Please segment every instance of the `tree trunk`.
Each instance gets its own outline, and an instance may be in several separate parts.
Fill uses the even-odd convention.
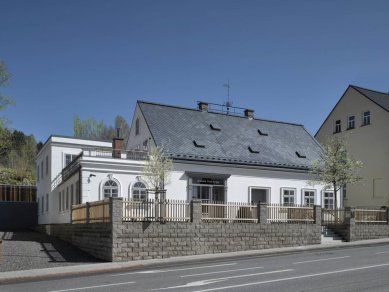
[[[335,222],[337,225],[339,217],[338,214],[337,196],[336,188],[337,186],[336,187],[336,182],[333,182],[333,186],[334,198],[334,202],[335,218]]]

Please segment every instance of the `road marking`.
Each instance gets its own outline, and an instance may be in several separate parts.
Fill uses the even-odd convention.
[[[72,291],[88,289],[100,288],[102,287],[117,286],[122,285],[133,284],[136,282],[123,282],[121,283],[117,283],[101,285],[93,286],[84,287],[74,288],[59,290],[53,290],[48,292],[59,292]]]
[[[227,270],[211,272],[206,273],[192,274],[180,276],[180,277],[184,278],[187,277],[191,277],[203,275],[215,274],[222,273],[230,272],[241,271],[248,270],[259,269],[263,269],[263,267],[252,267],[250,268],[245,268],[239,269]]]
[[[188,268],[176,269],[155,270],[150,270],[135,272],[124,273],[118,274],[114,274],[110,276],[118,276],[134,274],[147,274],[162,273],[179,271],[190,270],[206,268],[209,268],[227,266],[235,265],[238,263],[228,263],[226,264],[215,265],[205,266],[201,266]]]
[[[311,260],[307,261],[295,262],[292,264],[298,264],[309,263],[314,262],[325,261],[339,259],[348,258],[351,256],[342,256],[344,257],[339,257],[327,258],[323,259]]]
[[[389,253],[389,251],[384,251],[386,252],[379,252],[375,254],[385,254]]]
[[[165,290],[170,289],[184,288],[189,287],[193,287],[207,285],[226,280],[238,278],[248,277],[271,274],[280,273],[291,271],[293,271],[293,269],[288,269],[284,270],[279,270],[266,272],[251,274],[241,275],[226,277],[210,279],[202,280],[188,283],[184,285],[168,287],[164,288],[153,289],[153,291]]]
[[[311,274],[300,276],[291,277],[278,279],[261,281],[259,282],[248,283],[237,285],[228,286],[215,288],[212,288],[204,290],[198,290],[193,292],[205,292],[219,290],[231,289],[236,288],[243,287],[252,286],[271,283],[286,281],[291,280],[320,276],[347,272],[361,270],[375,268],[386,266],[389,266],[389,262],[385,264],[377,265],[360,267],[358,268],[348,269],[333,271],[314,274]]]

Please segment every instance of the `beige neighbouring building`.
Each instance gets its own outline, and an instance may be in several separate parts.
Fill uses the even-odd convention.
[[[321,144],[325,144],[328,139],[333,135],[345,138],[347,145],[347,149],[353,158],[362,161],[364,165],[360,172],[363,180],[356,184],[346,186],[345,206],[364,206],[368,207],[373,206],[377,207],[389,205],[389,94],[350,85],[328,116],[317,132],[315,137]]]

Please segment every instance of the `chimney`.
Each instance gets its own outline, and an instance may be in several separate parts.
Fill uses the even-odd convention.
[[[245,109],[244,112],[244,116],[249,119],[253,119],[254,115],[254,110],[249,109]]]
[[[199,103],[198,101],[198,107],[200,111],[208,111],[208,104],[209,103],[205,102],[200,101]]]
[[[117,137],[113,138],[112,147],[113,148],[112,153],[113,158],[121,158],[121,152],[123,149],[124,142],[123,144],[124,139],[120,138],[119,139],[120,134],[120,130],[118,127],[117,132]]]

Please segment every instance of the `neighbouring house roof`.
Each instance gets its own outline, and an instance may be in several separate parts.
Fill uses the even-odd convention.
[[[387,111],[389,111],[389,94],[387,93],[380,92],[373,90],[368,89],[359,87],[357,86],[351,85],[349,86],[353,88],[356,90],[364,96],[372,101]]]
[[[302,125],[258,119],[250,119],[243,117],[179,107],[138,101],[139,107],[145,119],[154,140],[157,146],[163,146],[165,151],[177,160],[191,160],[223,163],[253,165],[271,167],[297,169],[308,169],[314,160],[319,160],[322,149],[319,144],[306,130]]]

